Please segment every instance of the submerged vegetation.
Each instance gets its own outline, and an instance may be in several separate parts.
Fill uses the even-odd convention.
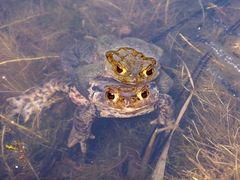
[[[93,39],[104,34],[113,34],[120,37],[133,36],[155,43],[164,49],[164,55],[163,68],[176,80],[174,88],[170,93],[173,97],[176,105],[176,117],[191,91],[193,95],[190,104],[181,121],[180,126],[173,135],[170,146],[165,175],[165,179],[240,179],[240,137],[239,133],[240,125],[240,93],[239,72],[235,71],[239,67],[240,57],[240,21],[238,16],[240,9],[240,3],[236,0],[229,1],[223,0],[210,1],[206,0],[147,0],[126,0],[117,2],[110,0],[90,0],[86,1],[68,0],[10,0],[1,0],[0,5],[0,102],[0,135],[1,139],[0,170],[0,179],[9,178],[23,179],[34,177],[38,179],[55,177],[55,179],[67,177],[85,179],[132,179],[142,173],[141,162],[142,155],[150,135],[154,130],[147,119],[135,119],[130,122],[100,120],[94,124],[93,129],[96,139],[90,142],[89,153],[91,164],[84,164],[79,153],[79,148],[70,149],[66,146],[72,120],[74,105],[60,94],[56,94],[49,102],[49,108],[33,117],[31,123],[23,123],[20,116],[13,119],[7,118],[7,107],[6,98],[19,94],[43,83],[55,76],[61,74],[61,64],[59,58],[62,50],[75,42],[85,38]],[[183,64],[188,67],[195,86],[193,90],[189,82],[189,74],[182,70]],[[154,157],[147,169],[149,179],[158,157]],[[234,58],[233,64],[227,64],[228,57]]]
[[[201,87],[196,88],[196,93],[195,91],[191,107],[191,112],[188,112],[185,122],[187,122],[182,129],[183,133],[177,132],[182,135],[179,137],[175,136],[175,139],[171,142],[179,141],[176,148],[172,143],[172,148],[169,154],[170,158],[169,162],[170,176],[171,178],[173,171],[179,177],[197,179],[240,179],[239,172],[240,172],[239,165],[239,147],[240,143],[239,128],[240,127],[239,100],[233,97],[220,86],[216,84],[215,79],[206,79],[206,77],[201,79]]]

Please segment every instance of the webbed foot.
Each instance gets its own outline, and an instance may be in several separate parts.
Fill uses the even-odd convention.
[[[36,89],[34,93],[33,93],[21,95],[16,97],[12,97],[7,99],[8,104],[9,104],[7,108],[7,114],[9,117],[13,117],[18,114],[22,115],[24,122],[26,122],[30,119],[31,115],[37,112],[41,112],[44,106],[45,99],[44,96],[36,96],[36,91],[37,91]]]
[[[92,123],[94,119],[95,115],[95,111],[94,107],[90,106],[85,106],[87,107],[79,107],[76,111],[74,115],[74,119],[73,126],[71,132],[69,136],[68,143],[68,147],[72,147],[78,143],[80,144],[81,148],[81,152],[84,154],[86,154],[87,150],[87,140],[90,139],[94,139],[94,135],[91,134],[91,129]]]

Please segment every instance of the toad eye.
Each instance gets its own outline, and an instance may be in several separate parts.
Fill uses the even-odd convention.
[[[153,69],[152,68],[146,71],[146,75],[148,75],[149,76],[153,74]]]
[[[149,95],[149,91],[148,90],[144,90],[142,91],[137,93],[137,97],[141,100],[142,100],[148,97]]]
[[[141,95],[142,98],[147,98],[148,97],[148,93],[150,93],[146,90],[142,92]]]
[[[116,70],[119,74],[123,74],[126,73],[126,69],[121,67],[118,65],[116,66]]]
[[[154,71],[153,68],[149,68],[151,69],[145,69],[143,72],[143,73],[145,76],[146,77],[147,77],[152,75]]]
[[[106,92],[106,95],[107,99],[112,100],[116,99],[115,98],[115,95],[114,94],[110,92]]]
[[[116,69],[118,73],[122,73],[123,71],[123,69],[118,66],[117,67]]]
[[[119,97],[119,94],[116,92],[111,91],[113,90],[108,90],[105,92],[105,96],[107,100],[111,101],[116,102]]]

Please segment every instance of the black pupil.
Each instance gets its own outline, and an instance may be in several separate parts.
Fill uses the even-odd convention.
[[[146,74],[149,76],[153,74],[153,69],[150,69],[146,71]]]
[[[109,100],[113,100],[115,97],[115,95],[109,92],[107,92],[107,97]]]
[[[118,65],[117,67],[117,71],[118,73],[122,73],[123,72],[122,67],[121,69]]]
[[[143,91],[141,94],[142,98],[147,98],[148,94],[148,92],[147,91]]]

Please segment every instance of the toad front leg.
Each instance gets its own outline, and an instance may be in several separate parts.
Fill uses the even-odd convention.
[[[172,125],[174,121],[173,120],[173,113],[174,109],[172,97],[166,94],[160,94],[159,97],[159,108],[160,110],[158,118],[152,121],[151,124],[159,124],[164,126],[165,127],[171,126]]]
[[[92,123],[94,119],[95,115],[95,108],[93,105],[89,105],[89,106],[82,107],[78,107],[74,114],[74,118],[73,125],[71,132],[69,136],[68,143],[68,147],[72,147],[76,144],[78,143],[80,144],[82,153],[85,154],[87,150],[86,145],[86,141],[90,138],[94,138],[94,137],[91,133],[91,129]]]
[[[160,100],[159,105],[160,109],[159,118],[158,118],[160,122],[161,123],[166,126],[172,125],[173,121],[173,114],[174,110],[173,101],[172,97],[167,94],[160,94]]]

